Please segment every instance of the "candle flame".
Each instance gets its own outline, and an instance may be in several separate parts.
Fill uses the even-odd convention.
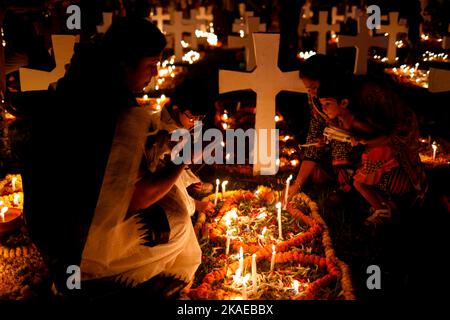
[[[219,185],[220,184],[220,180],[218,179],[216,179],[216,185]]]
[[[275,255],[276,253],[276,246],[274,245],[272,245],[272,254]]]
[[[278,209],[281,209],[281,202],[278,202],[276,205],[277,210]]]
[[[293,177],[292,174],[287,178],[286,183],[287,183],[291,181]]]

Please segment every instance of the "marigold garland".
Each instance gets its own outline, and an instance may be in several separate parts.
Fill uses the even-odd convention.
[[[319,206],[306,195],[300,192],[288,204],[286,211],[297,220],[301,221],[309,227],[307,230],[287,240],[282,241],[276,244],[275,263],[298,262],[302,265],[315,265],[319,268],[325,270],[326,274],[310,283],[308,287],[301,296],[295,299],[319,299],[321,290],[325,289],[334,281],[338,281],[342,287],[341,298],[348,300],[354,300],[355,298],[348,266],[336,257],[327,226],[319,213]],[[196,223],[194,227],[197,235],[207,237],[214,242],[223,246],[226,231],[221,221],[225,213],[236,207],[241,200],[250,200],[257,195],[269,203],[274,203],[278,197],[276,193],[269,188],[260,186],[256,193],[242,190],[227,191],[224,198],[219,193],[219,198],[222,204],[215,217],[208,217],[205,212],[200,212]],[[217,287],[218,283],[224,280],[227,274],[235,272],[239,266],[238,260],[219,269],[213,270],[204,277],[202,283],[195,288],[190,288],[187,293],[191,299],[232,299],[236,297],[235,293],[226,291]],[[244,259],[244,269],[249,270],[251,266],[251,256],[247,253],[257,253],[257,261],[270,260],[272,253],[272,245],[268,244],[264,246],[243,243],[238,241],[231,241],[231,248],[236,251],[242,246],[247,255]],[[324,257],[299,251],[299,247],[310,244],[317,239],[323,245]],[[213,201],[215,196],[213,193],[202,201]],[[300,210],[298,206],[307,206],[307,211]]]

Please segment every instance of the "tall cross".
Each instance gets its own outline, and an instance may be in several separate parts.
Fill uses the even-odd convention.
[[[103,21],[102,25],[99,25],[95,28],[97,28],[97,33],[102,33],[104,34],[108,30],[112,23],[112,12],[104,12],[102,13],[103,17]]]
[[[197,48],[197,39],[195,35],[195,26],[187,20],[183,20],[181,11],[175,11],[171,26],[170,24],[166,26],[166,31],[172,33],[174,38],[174,50],[177,62],[182,61],[183,53],[183,48],[181,42],[183,39],[183,33],[191,33],[191,44],[192,48]],[[187,21],[189,23],[182,23]]]
[[[389,12],[389,25],[381,25],[381,28],[379,30],[380,33],[388,33],[388,40],[387,57],[389,63],[395,63],[396,53],[397,48],[395,43],[397,39],[397,34],[402,33],[407,33],[408,29],[405,25],[399,24],[398,19],[399,12]]]
[[[65,67],[70,61],[73,54],[75,41],[76,40],[75,36],[67,35],[52,35],[52,44],[56,67],[50,72],[43,71],[24,68],[20,68],[20,77],[21,91],[47,90],[49,85],[64,76],[65,72]]]
[[[326,46],[327,42],[326,37],[328,31],[340,32],[340,24],[335,24],[331,25],[327,23],[328,17],[328,11],[319,11],[319,19],[318,24],[307,24],[306,29],[307,32],[318,32],[317,47],[317,52],[321,54],[326,54]]]
[[[338,47],[356,47],[356,52],[354,72],[356,74],[367,74],[368,52],[369,48],[374,47],[387,47],[387,40],[385,36],[376,37],[372,36],[372,32],[367,28],[366,23],[366,16],[362,15],[358,17],[358,25],[357,30],[358,32],[356,36],[340,35],[338,41]]]
[[[206,12],[206,8],[204,7],[200,7],[198,10],[198,14],[194,16],[196,20],[200,21],[200,30],[204,32],[208,31],[207,30],[207,24],[208,26],[211,21],[212,23],[214,18],[212,14],[207,14]]]
[[[264,145],[271,146],[270,133],[264,138],[259,135],[259,129],[265,129],[269,131],[275,128],[275,99],[277,94],[281,91],[290,91],[306,93],[307,91],[299,77],[297,71],[289,72],[282,72],[278,67],[279,34],[261,33],[254,33],[253,35],[256,58],[256,69],[250,73],[244,72],[220,70],[219,75],[219,89],[220,93],[243,90],[251,90],[255,91],[257,95],[256,102],[256,118],[255,123],[256,135],[254,141],[254,156],[253,161],[254,165],[253,170],[254,174],[262,173],[267,174],[275,174],[277,170],[277,162],[275,158],[276,154],[270,154],[270,164],[263,164],[260,157],[258,157],[258,146]]]
[[[164,21],[170,21],[170,15],[168,14],[163,14],[163,8],[161,7],[157,7],[156,9],[156,13],[155,15],[152,11],[149,18],[153,21],[157,21],[157,27],[161,30],[159,31],[164,32],[163,27],[164,29]]]
[[[244,37],[232,36],[228,36],[228,48],[238,48],[245,47],[245,52],[246,70],[249,71],[253,70],[256,66],[255,53],[254,44],[252,34],[258,31],[259,23],[259,17],[249,17],[247,21],[248,27],[248,33]]]

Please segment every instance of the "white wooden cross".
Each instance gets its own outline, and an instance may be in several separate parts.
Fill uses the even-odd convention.
[[[183,48],[181,42],[183,39],[183,33],[191,33],[191,47],[195,49],[197,46],[197,39],[195,35],[195,25],[188,20],[183,20],[181,11],[176,11],[172,20],[172,24],[166,26],[166,31],[173,34],[174,40],[174,44],[175,60],[178,62],[182,61],[183,53]]]
[[[248,27],[248,33],[244,37],[232,36],[228,36],[228,48],[238,48],[245,47],[245,52],[246,70],[249,71],[253,70],[256,66],[255,53],[254,44],[252,34],[258,31],[259,21],[259,17],[249,17],[247,21]]]
[[[164,32],[164,21],[170,21],[170,15],[168,14],[163,14],[163,8],[161,7],[157,7],[156,10],[156,14],[155,14],[152,12],[151,11],[150,17],[151,21],[157,21],[157,27],[161,30],[159,31]]]
[[[332,7],[331,14],[331,21],[332,25],[334,25],[338,23],[340,21],[344,22],[346,17],[343,15],[338,15],[338,8],[336,7]],[[335,32],[333,31],[330,32],[332,33],[330,34],[335,35]]]
[[[207,26],[208,26],[211,21],[212,23],[214,18],[212,14],[207,14],[206,12],[206,8],[204,7],[200,7],[198,10],[198,14],[195,15],[195,19],[199,21],[200,21],[200,30],[204,32],[208,31],[207,30]]]
[[[55,82],[65,75],[65,66],[69,63],[74,51],[74,45],[77,37],[69,35],[52,35],[52,44],[56,67],[50,72],[43,71],[26,68],[19,68],[20,76],[21,91],[47,90],[50,84]]]
[[[397,48],[395,43],[397,39],[397,34],[402,33],[408,33],[408,28],[404,25],[399,24],[398,19],[399,12],[389,12],[389,25],[381,25],[381,27],[378,31],[381,33],[388,33],[388,40],[387,57],[389,63],[395,63],[396,53]]]
[[[113,16],[112,12],[103,12],[102,14],[103,18],[103,22],[102,25],[98,25],[96,28],[97,28],[97,33],[102,33],[104,34],[108,30],[112,23],[112,16]]]
[[[377,37],[372,36],[372,32],[367,28],[366,21],[367,17],[363,15],[358,17],[357,32],[358,30],[357,36],[340,35],[338,41],[338,47],[356,47],[356,52],[354,72],[356,74],[367,74],[368,53],[370,47],[387,47],[387,38],[383,36]]]
[[[450,49],[450,35],[448,35],[444,37],[443,42],[443,49],[446,50]],[[448,31],[450,34],[450,23],[448,26]]]
[[[277,67],[280,34],[264,33],[253,33],[256,58],[256,69],[250,73],[234,71],[219,70],[219,89],[220,93],[250,89],[256,92],[257,96],[256,101],[256,117],[255,124],[256,134],[254,142],[254,165],[253,170],[254,174],[275,174],[277,170],[277,162],[275,158],[276,154],[270,154],[270,164],[264,164],[262,160],[258,155],[258,146],[264,144],[271,147],[270,130],[275,128],[275,99],[277,94],[282,90],[306,93],[307,91],[299,77],[298,72],[283,72]],[[265,140],[258,134],[260,129],[265,129],[269,131]]]
[[[318,24],[307,24],[306,29],[307,32],[318,32],[317,45],[317,52],[321,54],[326,54],[326,46],[327,42],[326,37],[328,31],[340,32],[340,24],[335,24],[331,25],[327,23],[328,17],[328,11],[319,11],[319,19]]]

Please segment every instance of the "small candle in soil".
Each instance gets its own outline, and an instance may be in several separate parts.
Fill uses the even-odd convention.
[[[275,262],[275,258],[276,252],[275,245],[272,245],[272,253],[271,262],[270,271],[273,271],[274,269]]]
[[[257,289],[257,273],[256,254],[253,254],[252,257],[252,281],[253,289],[256,293]]]
[[[216,179],[216,186],[215,193],[214,206],[216,206],[217,205],[218,195],[220,180],[218,179]]]
[[[434,141],[432,145],[431,144],[433,151],[433,157],[432,155],[433,162],[435,160],[436,156],[437,149],[438,147],[435,141]]]
[[[287,179],[286,181],[286,185],[284,201],[284,207],[282,208],[286,209],[287,205],[289,192],[290,182],[291,181],[293,176],[292,177],[292,173]]]
[[[239,256],[239,267],[243,272],[244,268],[244,264],[243,249],[244,248],[240,247]]]
[[[281,202],[278,202],[276,205],[277,211],[278,229],[279,234],[278,239],[282,240],[283,239],[282,234],[281,210]]]
[[[228,185],[228,181],[226,180],[222,182],[222,198],[226,197],[225,196],[226,188],[227,183]]]

